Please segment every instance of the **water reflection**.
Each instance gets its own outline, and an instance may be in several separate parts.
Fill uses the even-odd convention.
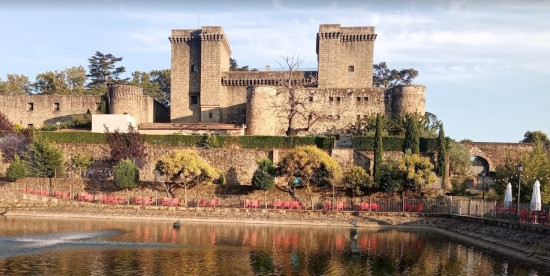
[[[84,239],[88,244],[82,243],[78,246],[62,246],[53,251],[42,251],[28,252],[23,255],[0,258],[0,274],[32,274],[55,275],[90,274],[99,275],[182,275],[197,274],[230,275],[303,274],[318,275],[323,274],[338,275],[542,275],[542,270],[465,246],[429,231],[374,230],[357,228],[357,246],[360,250],[358,254],[351,253],[352,236],[349,227],[325,227],[182,223],[180,229],[172,229],[172,222],[156,221],[53,219],[7,218],[0,226],[1,240],[14,240],[24,236],[43,237],[57,237],[63,232],[86,231],[85,233],[110,233],[99,237]],[[101,232],[107,229],[118,229],[117,235],[110,232]],[[99,241],[106,242],[106,246],[98,247]],[[6,248],[0,241],[3,253]],[[115,245],[137,245],[123,247]],[[71,240],[65,244],[77,243]]]

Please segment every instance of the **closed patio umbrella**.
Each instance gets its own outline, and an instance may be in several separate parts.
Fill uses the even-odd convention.
[[[533,211],[540,211],[542,206],[541,205],[541,199],[540,184],[538,180],[534,183],[533,189],[530,206],[530,209]]]
[[[504,202],[504,204],[505,208],[510,208],[512,205],[512,188],[511,183],[508,183],[506,187]]]

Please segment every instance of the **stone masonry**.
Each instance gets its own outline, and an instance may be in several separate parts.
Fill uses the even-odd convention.
[[[292,80],[297,96],[301,100],[300,111],[301,115],[296,117],[293,127],[300,128],[311,125],[307,134],[327,133],[347,127],[358,119],[371,114],[385,114],[389,116],[397,116],[409,113],[425,114],[425,87],[420,85],[412,85],[387,88],[372,88],[374,42],[377,36],[374,27],[342,27],[338,24],[322,24],[317,35],[318,72],[293,71],[291,77],[289,71],[272,71],[268,68],[264,71],[229,71],[229,60],[231,52],[228,40],[222,28],[217,26],[207,26],[200,29],[182,30],[173,30],[169,38],[172,48],[172,87],[171,118],[172,122],[192,123],[209,123],[246,124],[248,128],[247,135],[285,135],[284,131],[288,125],[288,98],[282,90],[284,81]],[[266,88],[255,87],[273,87],[276,91],[274,96],[266,97]],[[260,93],[257,100],[255,92]],[[310,83],[314,79],[318,80],[314,83]]]

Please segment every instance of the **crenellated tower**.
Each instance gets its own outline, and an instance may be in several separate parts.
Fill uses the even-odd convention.
[[[373,61],[374,43],[377,36],[375,32],[375,28],[370,26],[364,27],[343,27],[339,24],[321,24],[317,36],[318,74],[318,88],[359,88],[372,87]]]
[[[229,71],[229,61],[231,50],[226,36],[221,27],[217,26],[205,26],[201,29],[189,30],[173,30],[169,39],[172,47],[171,68],[171,99],[172,105],[171,118],[171,122],[197,122],[220,123],[220,109],[224,97],[221,79],[222,72]]]

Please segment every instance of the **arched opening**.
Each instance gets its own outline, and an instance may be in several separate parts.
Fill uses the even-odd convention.
[[[470,161],[471,159],[471,170],[474,175],[476,175],[481,176],[484,172],[487,176],[488,175],[489,171],[489,164],[487,160],[485,158],[477,156],[471,156]]]

